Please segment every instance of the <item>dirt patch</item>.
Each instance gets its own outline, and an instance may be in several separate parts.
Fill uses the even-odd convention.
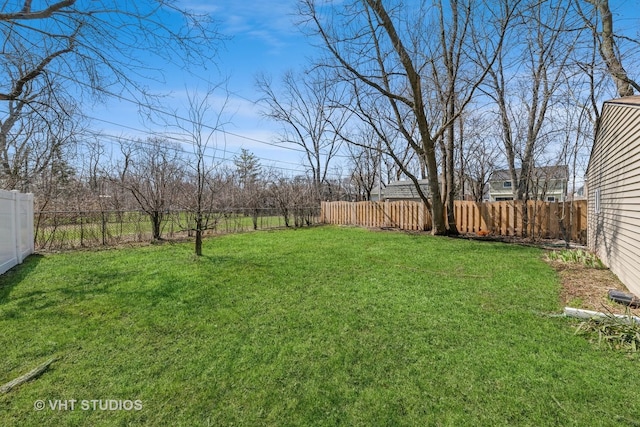
[[[557,272],[562,284],[561,297],[561,305],[607,313],[626,314],[627,307],[612,301],[608,298],[608,290],[614,289],[629,293],[628,290],[610,270],[594,268],[577,263],[569,263],[546,260]],[[640,309],[631,309],[630,314],[640,317]]]

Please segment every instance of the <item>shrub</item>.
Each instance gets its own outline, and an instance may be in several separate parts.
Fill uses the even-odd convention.
[[[606,268],[600,259],[593,253],[580,249],[567,249],[569,250],[552,251],[547,254],[547,259],[554,261],[558,261],[571,264],[572,263],[581,264],[591,268],[603,269]]]

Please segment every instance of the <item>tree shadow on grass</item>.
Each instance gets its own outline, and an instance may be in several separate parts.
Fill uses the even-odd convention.
[[[73,283],[55,290],[67,298],[77,301],[80,301],[100,295],[104,294],[108,294],[113,292],[112,288],[118,286],[121,282],[129,280],[129,278],[137,274],[131,271],[107,270],[109,271],[92,270],[82,274],[77,275]]]
[[[24,260],[22,264],[15,266],[0,276],[0,304],[6,303],[12,290],[30,275],[37,266],[44,256],[39,254],[31,254]]]

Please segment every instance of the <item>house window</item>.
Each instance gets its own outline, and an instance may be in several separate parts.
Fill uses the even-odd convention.
[[[504,181],[503,184],[503,188],[512,188],[512,182],[510,181]]]
[[[598,214],[601,212],[601,197],[600,190],[601,189],[597,188],[594,195],[595,196],[594,207],[595,213]]]
[[[546,199],[547,202],[556,202],[556,198],[553,196],[548,196]]]

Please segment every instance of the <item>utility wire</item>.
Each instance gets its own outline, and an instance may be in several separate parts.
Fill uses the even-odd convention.
[[[129,138],[105,133],[97,133],[96,135],[119,143],[122,142],[132,142]],[[305,173],[305,170],[289,168],[279,166],[267,165],[260,165],[263,167],[276,169],[289,172],[294,172],[300,174]],[[218,156],[211,154],[203,154],[204,157],[223,162],[232,162],[236,159],[223,156]],[[181,153],[189,155],[193,153],[181,148],[173,147],[165,147],[168,149]],[[144,145],[152,147],[154,146],[152,144],[143,140],[132,141],[137,145]],[[237,154],[239,153],[228,152],[225,150],[221,150],[224,153]],[[261,158],[257,156],[255,156],[261,161],[270,159]],[[294,163],[284,162],[276,160],[272,160],[278,162],[287,163],[295,165]]]
[[[204,128],[217,132],[254,142],[291,151],[299,152],[305,154],[308,152],[302,148],[293,147],[279,144],[262,140],[231,132],[219,127],[215,127],[202,123],[197,123]],[[144,108],[164,116],[169,116],[189,124],[196,124],[193,120],[184,117],[174,112],[170,112],[154,106],[147,104]],[[107,90],[103,88],[99,91],[109,97],[110,97],[138,106],[142,105],[141,102]],[[249,102],[255,103],[256,102],[231,91],[227,92]],[[77,80],[72,80],[77,84],[93,89],[88,83]],[[333,158],[351,158],[347,155],[333,154]],[[103,120],[83,114],[87,118],[95,120]],[[127,126],[111,122],[111,124],[127,128]],[[152,133],[148,130],[143,132],[148,133]],[[51,74],[58,74],[54,72]]]
[[[192,144],[193,142],[188,140],[185,138],[180,138],[171,133],[169,134],[160,132],[141,129],[130,126],[117,123],[108,120],[90,116],[83,114],[84,117],[90,120],[98,121],[138,132],[175,141],[184,144]],[[301,165],[298,163],[288,162],[283,160],[273,159],[257,156],[256,157],[260,160],[297,166]],[[92,132],[96,135],[107,137],[116,138],[120,141],[130,141],[130,139],[126,137],[117,137],[113,135],[101,132]],[[240,155],[240,152],[227,150],[221,150],[236,155]],[[186,154],[193,154],[186,150],[182,150],[180,151]],[[143,140],[137,140],[136,143],[147,143]]]

